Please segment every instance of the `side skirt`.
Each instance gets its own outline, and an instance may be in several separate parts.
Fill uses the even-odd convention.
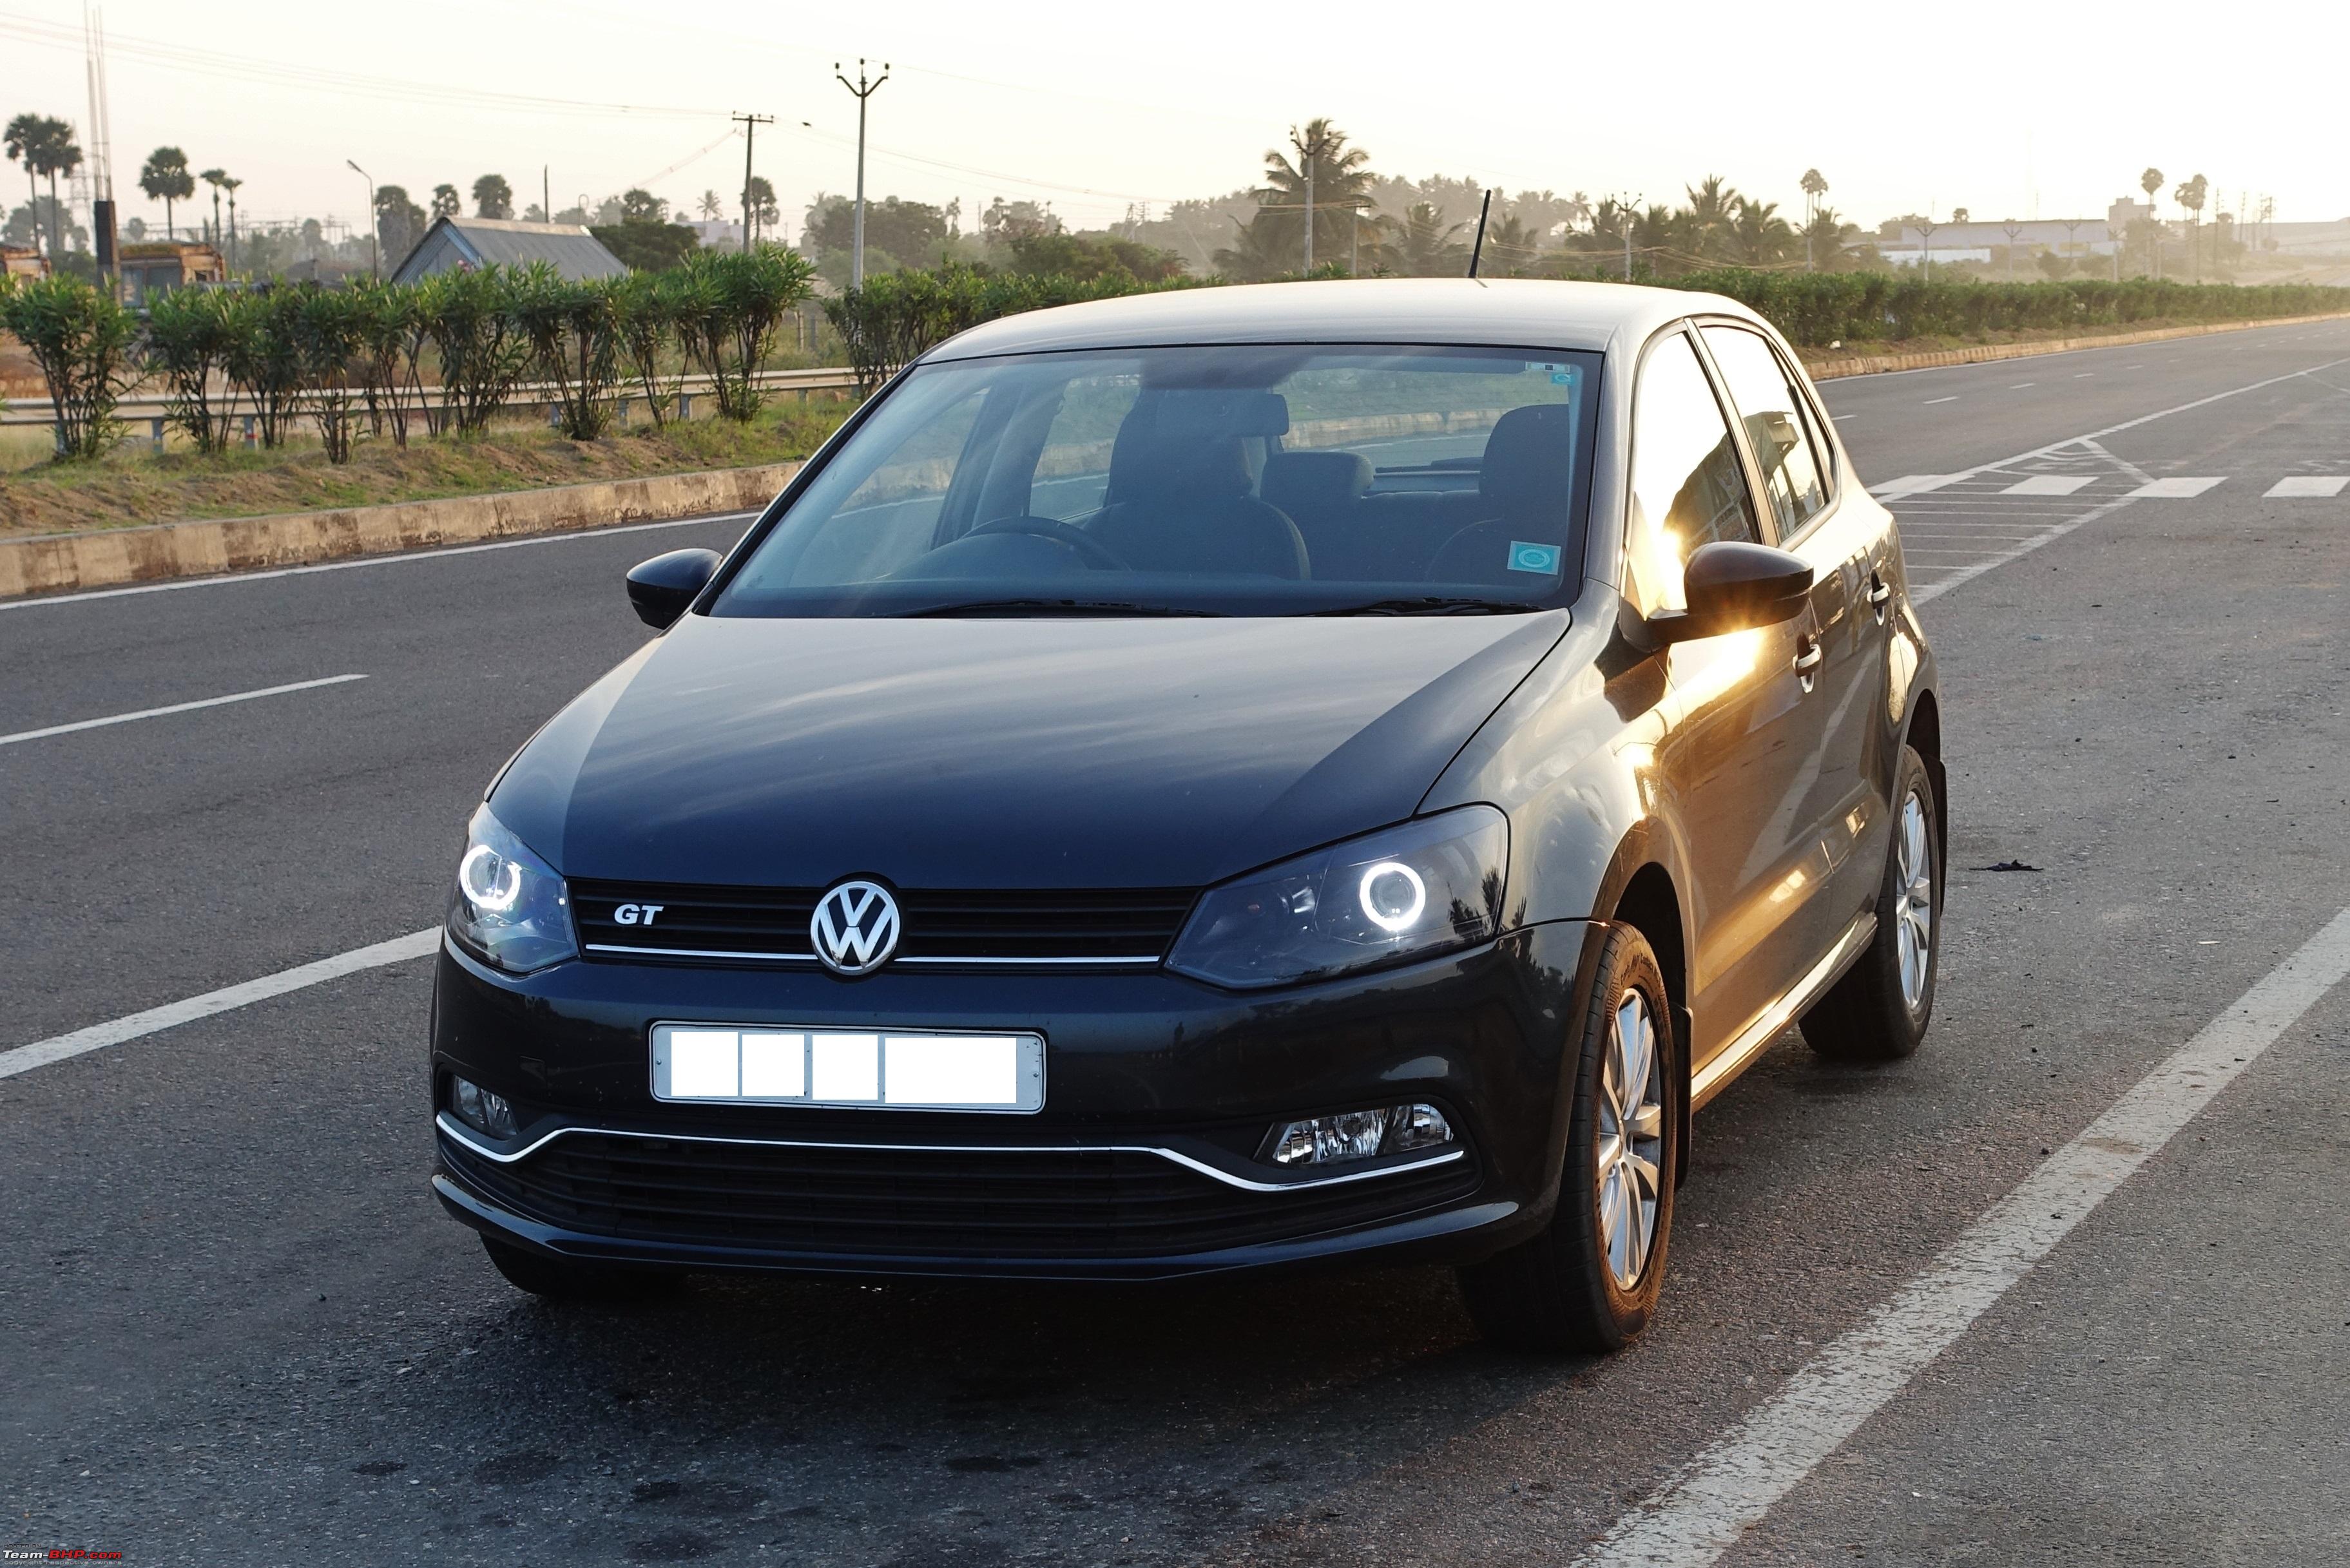
[[[1874,910],[1865,911],[1831,949],[1825,957],[1732,1041],[1698,1070],[1691,1082],[1690,1097],[1692,1110],[1703,1107],[1754,1061],[1814,1001],[1838,981],[1873,940],[1877,923]]]

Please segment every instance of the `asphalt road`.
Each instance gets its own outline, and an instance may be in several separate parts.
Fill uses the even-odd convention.
[[[1661,1321],[1609,1360],[1530,1363],[1480,1349],[1443,1272],[1125,1291],[704,1282],[662,1309],[557,1313],[509,1291],[425,1190],[425,961],[393,963],[0,1079],[0,1547],[87,1547],[151,1563],[765,1561],[818,1564],[1574,1563],[1840,1353],[1940,1251],[2350,904],[2350,494],[2270,495],[2279,480],[2350,476],[2350,325],[2243,333],[1828,385],[1825,395],[1871,484],[1936,478],[1897,501],[1945,675],[1953,859],[1939,1017],[1924,1051],[1889,1069],[1823,1067],[1792,1035],[1700,1117]],[[642,639],[619,588],[628,563],[739,529],[721,522],[0,609],[0,928],[8,941],[0,1052],[432,925],[469,805],[534,725]],[[2349,985],[2332,987],[1922,1369],[1887,1387],[1720,1558],[1731,1563],[2321,1563],[2350,1561]],[[55,726],[347,674],[366,679],[27,739]]]

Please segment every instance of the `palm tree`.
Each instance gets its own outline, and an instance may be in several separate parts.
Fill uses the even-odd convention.
[[[59,173],[70,174],[80,166],[84,156],[74,138],[71,123],[52,118],[45,120],[45,134],[41,148],[39,166],[49,183],[52,256],[61,254],[63,246],[63,218],[56,187]]]
[[[1835,210],[1823,204],[1816,207],[1804,232],[1807,268],[1814,266],[1818,258],[1825,257],[1830,269],[1834,270],[1842,252],[1859,234],[1857,225],[1843,222]]]
[[[198,178],[213,188],[213,216],[209,236],[210,242],[217,245],[221,244],[224,233],[221,217],[221,191],[223,182],[229,178],[224,169],[213,168],[200,172]]]
[[[1389,240],[1402,272],[1409,276],[1457,275],[1466,268],[1469,248],[1457,238],[1464,223],[1445,224],[1436,205],[1429,201],[1411,203],[1402,221],[1387,220]]]
[[[1741,196],[1735,199],[1728,241],[1732,258],[1747,266],[1769,266],[1783,261],[1795,235],[1786,220],[1777,215],[1775,203],[1756,202]]]
[[[2158,278],[2160,275],[2160,246],[2161,234],[2158,212],[2158,192],[2164,182],[2164,174],[2158,168],[2150,166],[2142,172],[2139,184],[2149,200],[2149,210],[2154,223],[2150,246],[2153,275]]]
[[[1532,265],[1536,257],[1539,237],[1530,230],[1515,213],[1508,213],[1488,231],[1485,240],[1486,254],[1500,271],[1521,270]]]
[[[2197,240],[2197,234],[2200,213],[2206,202],[2208,192],[2208,180],[2199,172],[2173,192],[2174,198],[2189,213],[2189,250],[2193,265],[2195,281],[2200,282],[2200,254]]]
[[[168,239],[176,240],[173,215],[174,202],[193,196],[194,183],[184,151],[174,145],[159,147],[147,158],[139,176],[140,188],[151,200],[160,200],[166,205]]]
[[[1820,199],[1829,189],[1828,183],[1816,168],[1810,168],[1801,176],[1800,185],[1806,198],[1806,213],[1804,233],[1806,247],[1806,270],[1814,270],[1815,263],[1812,244],[1812,234],[1820,209]]]
[[[227,192],[228,205],[228,266],[232,272],[236,268],[237,234],[235,220],[235,192],[243,182],[241,179],[224,175],[218,184]]]
[[[1698,187],[1687,189],[1690,238],[1694,242],[1692,248],[1700,255],[1711,257],[1717,252],[1733,226],[1733,210],[1742,198],[1720,175],[1709,175]]]
[[[430,204],[430,214],[432,219],[458,216],[462,211],[462,200],[454,185],[443,182],[434,187]]]
[[[37,175],[37,148],[44,135],[42,117],[24,112],[9,121],[5,131],[5,154],[10,161],[22,163],[26,170],[28,183],[28,211],[32,213],[35,223],[35,239],[36,249],[40,241]]]
[[[491,173],[478,177],[473,183],[472,192],[478,217],[493,220],[512,219],[514,194],[509,182],[501,175]]]
[[[1265,185],[1253,192],[1260,204],[1260,215],[1274,215],[1271,237],[1286,236],[1299,247],[1300,271],[1312,269],[1317,251],[1332,254],[1336,241],[1346,240],[1352,265],[1359,263],[1359,247],[1365,236],[1375,176],[1368,168],[1368,154],[1363,149],[1348,146],[1346,133],[1323,117],[1291,130],[1289,153],[1274,148],[1265,152]],[[1305,215],[1311,210],[1311,234]]]
[[[717,221],[723,215],[724,204],[714,190],[706,189],[697,202],[697,209],[702,219],[705,221]]]
[[[1290,247],[1294,237],[1278,234],[1269,209],[1263,209],[1245,224],[1234,218],[1235,240],[1233,246],[1219,248],[1213,253],[1213,265],[1221,275],[1235,282],[1263,282],[1282,276],[1295,265],[1295,254]]]

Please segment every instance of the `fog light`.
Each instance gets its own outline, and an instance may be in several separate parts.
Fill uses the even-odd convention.
[[[519,1128],[512,1104],[504,1096],[483,1088],[468,1080],[457,1076],[452,1083],[452,1108],[459,1118],[476,1130],[493,1137],[504,1138],[514,1137]]]
[[[1284,1166],[1330,1163],[1440,1147],[1454,1141],[1449,1121],[1438,1108],[1429,1104],[1412,1104],[1378,1110],[1359,1111],[1293,1122],[1281,1127],[1272,1141],[1271,1160]]]

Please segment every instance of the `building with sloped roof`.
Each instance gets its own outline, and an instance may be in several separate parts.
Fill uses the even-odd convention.
[[[623,276],[629,269],[584,226],[447,216],[437,219],[393,272],[394,282],[409,282],[457,269],[475,269],[490,265],[518,266],[544,261],[567,280],[577,281]]]

